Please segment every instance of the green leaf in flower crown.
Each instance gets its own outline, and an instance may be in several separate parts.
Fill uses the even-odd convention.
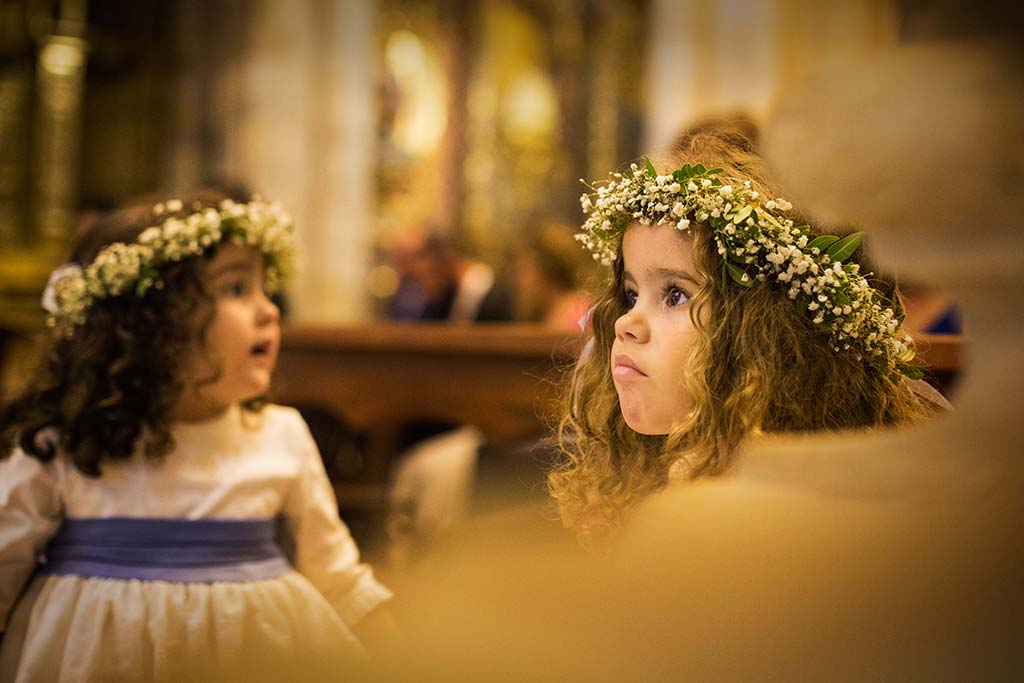
[[[729,276],[732,280],[745,287],[749,287],[753,284],[753,280],[745,270],[725,260],[724,263]]]
[[[741,223],[751,215],[753,208],[751,205],[743,205],[735,212],[732,218],[732,222],[737,225]]]
[[[658,176],[656,169],[653,164],[649,158],[645,156],[645,162],[646,170],[649,176],[653,178]]]
[[[912,365],[901,364],[897,366],[896,370],[911,380],[923,379],[924,373],[921,367]]]
[[[699,164],[694,165],[692,170],[695,175],[705,175],[707,172],[705,168],[702,164],[698,163]]]
[[[829,247],[827,253],[832,260],[842,262],[847,260],[856,250],[860,245],[864,232],[855,232],[843,238]]]
[[[839,240],[838,236],[822,235],[809,242],[806,248],[809,252],[812,248],[817,248],[824,251],[830,247],[831,245]]]
[[[837,291],[833,296],[833,300],[836,305],[841,306],[849,305],[851,303],[851,299],[849,297],[845,292],[841,291]]]
[[[908,346],[900,355],[898,358],[899,361],[903,363],[909,363],[916,355],[916,350],[912,346]]]
[[[705,172],[707,175],[711,175],[723,172],[724,169],[720,167],[717,167],[712,169]]]

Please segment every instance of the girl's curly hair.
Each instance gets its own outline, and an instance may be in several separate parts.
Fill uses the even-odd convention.
[[[60,450],[84,475],[99,476],[103,459],[123,460],[131,457],[141,443],[145,455],[160,458],[174,448],[168,416],[185,389],[181,379],[186,359],[197,343],[204,349],[206,331],[216,315],[215,300],[203,284],[203,265],[216,253],[216,247],[197,257],[166,265],[160,271],[163,286],[150,288],[142,298],[123,296],[98,300],[81,326],[68,339],[53,336],[26,390],[0,411],[0,457],[6,457],[10,445],[16,444],[27,454],[47,462]],[[175,214],[153,215],[153,202],[128,207],[99,218],[77,242],[69,260],[83,265],[91,262],[104,247],[115,242],[133,242],[144,229]],[[216,191],[203,190],[183,198],[182,216],[198,209],[216,207],[225,196]],[[258,410],[265,401],[262,397],[245,403],[245,409]]]
[[[576,365],[569,378],[558,433],[563,459],[548,475],[549,489],[564,522],[584,540],[598,538],[613,530],[630,507],[667,484],[670,468],[680,465],[691,479],[721,474],[731,468],[739,444],[751,433],[799,432],[894,425],[920,420],[931,411],[904,383],[849,354],[837,353],[773,281],[757,282],[749,288],[737,287],[721,278],[721,261],[710,228],[692,223],[692,237],[679,233],[680,239],[692,239],[693,260],[704,281],[691,300],[690,314],[698,335],[685,367],[678,370],[693,399],[693,407],[666,435],[652,436],[635,433],[623,420],[611,374],[610,351],[615,338],[614,322],[625,313],[622,253],[613,264],[613,276],[598,297],[592,320],[594,336],[592,351]],[[764,196],[777,196],[768,181],[763,161],[755,153],[712,131],[698,133],[685,139],[672,167],[697,162],[726,169],[724,175],[751,180],[753,188]],[[898,307],[891,283],[873,282]]]

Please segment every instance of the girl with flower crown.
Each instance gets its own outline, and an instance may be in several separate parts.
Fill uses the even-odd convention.
[[[564,522],[587,541],[607,536],[632,506],[673,479],[696,479],[728,472],[743,441],[758,434],[898,425],[925,417],[931,408],[910,389],[908,378],[919,378],[910,339],[901,335],[898,304],[851,259],[859,243],[858,233],[842,238],[817,234],[790,218],[791,206],[772,191],[761,158],[712,131],[685,137],[677,159],[681,168],[661,175],[649,161],[613,175],[581,199],[588,218],[578,239],[612,270],[592,314],[593,348],[575,367],[559,432],[564,461],[549,474],[549,487]]]
[[[389,591],[377,582],[338,515],[335,498],[307,426],[296,411],[265,401],[280,341],[279,311],[266,294],[281,285],[293,266],[291,219],[277,206],[257,200],[242,205],[205,192],[190,200],[123,210],[99,221],[79,240],[70,265],[56,271],[45,296],[53,342],[32,386],[0,413],[0,431],[5,459],[0,460],[0,595],[0,680],[50,681],[285,679],[293,672],[316,678],[360,666],[367,653],[357,635],[390,634]]]

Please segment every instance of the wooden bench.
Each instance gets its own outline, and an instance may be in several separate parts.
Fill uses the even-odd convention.
[[[341,441],[341,459],[350,461],[337,466],[338,458],[325,453],[329,468],[332,461],[340,499],[343,506],[376,506],[383,503],[389,468],[399,449],[398,430],[402,425],[423,420],[475,425],[491,441],[512,443],[545,434],[558,397],[556,378],[561,370],[572,366],[583,341],[582,337],[535,326],[511,324],[473,325],[383,323],[353,326],[293,325],[286,327],[275,380],[274,400],[308,411],[327,411],[360,436],[361,449],[346,449]],[[319,442],[331,440],[327,427],[311,425]]]
[[[346,494],[351,501],[378,499],[386,482],[389,466],[397,452],[397,430],[404,422],[434,420],[478,426],[489,440],[510,442],[544,434],[550,428],[552,412],[558,399],[557,373],[571,367],[584,341],[583,336],[531,325],[509,324],[464,325],[383,323],[364,325],[287,325],[275,380],[275,400],[308,409],[320,408],[365,437],[364,460],[350,469],[346,478],[360,483]],[[962,338],[950,336],[922,336],[918,340],[920,358],[931,366],[931,375],[942,390],[952,387],[962,363]]]

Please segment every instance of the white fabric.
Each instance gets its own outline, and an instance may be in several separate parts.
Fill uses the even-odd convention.
[[[429,439],[411,449],[398,465],[390,492],[391,505],[396,509],[407,507],[413,511],[413,529],[420,537],[437,538],[466,517],[471,499],[473,480],[476,471],[478,450],[483,441],[483,434],[475,427],[465,426]]]
[[[130,462],[105,464],[99,479],[86,477],[61,457],[45,464],[18,451],[0,463],[0,626],[8,623],[0,652],[0,680],[50,681],[223,679],[238,676],[273,677],[302,665],[307,673],[350,664],[364,653],[349,628],[391,595],[359,560],[358,550],[337,513],[337,504],[312,437],[300,415],[293,409],[269,405],[258,417],[233,408],[212,421],[175,426],[176,450],[157,463],[138,455]],[[282,515],[294,544],[294,570],[277,579],[239,583],[173,583],[158,581],[126,581],[65,576],[37,577],[11,611],[48,540],[56,533],[62,517],[135,517],[200,519],[266,518]]]
[[[459,322],[473,322],[477,317],[484,300],[494,284],[494,272],[488,265],[478,262],[472,262],[467,267],[459,281],[456,293],[450,308],[449,320]]]

